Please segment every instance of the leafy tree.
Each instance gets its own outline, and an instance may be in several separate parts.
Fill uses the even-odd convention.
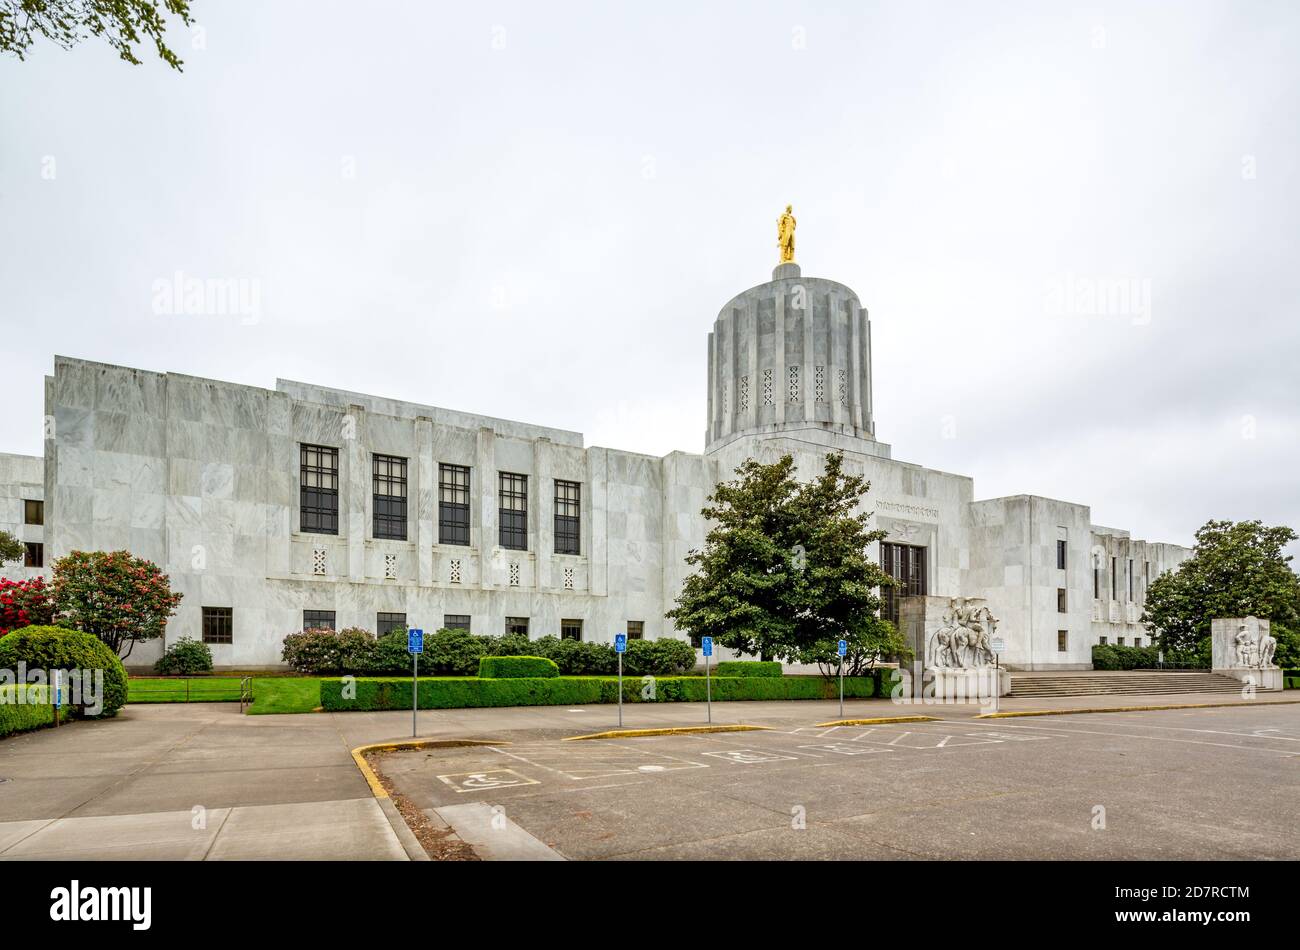
[[[680,628],[745,654],[793,662],[834,664],[837,640],[849,640],[851,656],[845,670],[860,671],[884,655],[905,652],[906,648],[892,625],[876,616],[881,604],[877,589],[895,582],[866,554],[869,545],[884,538],[886,533],[867,528],[868,514],[859,509],[871,486],[864,477],[844,474],[842,454],[829,454],[822,474],[807,484],[796,480],[794,458],[788,454],[770,465],[748,460],[737,469],[738,480],[718,484],[702,514],[713,523],[702,550],[690,552],[685,561],[697,569],[686,580],[674,608],[666,614]]]
[[[63,625],[93,634],[123,658],[129,656],[136,643],[163,636],[168,619],[174,615],[183,595],[171,591],[168,576],[153,563],[122,550],[111,552],[72,552],[54,563],[53,592],[56,615]]]
[[[1300,580],[1288,564],[1293,558],[1283,553],[1284,546],[1297,539],[1297,533],[1287,526],[1268,527],[1258,520],[1237,522],[1211,520],[1197,531],[1193,554],[1173,572],[1166,572],[1151,583],[1142,620],[1155,632],[1164,651],[1174,657],[1209,661],[1211,621],[1215,618],[1254,616],[1269,619],[1279,642],[1278,654],[1285,659],[1287,649],[1294,649],[1294,631],[1300,628]]]
[[[164,38],[168,23],[165,13],[175,15],[185,27],[192,24],[189,10],[190,0],[0,0],[0,52],[14,53],[21,61],[37,38],[43,36],[67,50],[90,36],[100,37],[110,44],[123,60],[135,65],[141,64],[134,47],[143,41],[152,41],[160,58],[172,68],[181,71],[183,63],[167,45]]]
[[[25,552],[25,547],[23,542],[6,531],[0,530],[0,564],[22,560]]]

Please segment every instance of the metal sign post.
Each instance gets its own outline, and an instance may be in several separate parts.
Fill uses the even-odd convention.
[[[54,720],[56,729],[59,725],[62,702],[62,679],[60,670],[53,671],[54,685]]]
[[[418,737],[417,721],[418,705],[418,657],[423,651],[423,630],[418,628],[410,628],[408,632],[408,650],[412,656],[412,689],[413,697],[412,720],[412,732],[413,738]]]
[[[994,701],[994,712],[999,712],[1000,694],[1000,654],[1005,650],[1005,642],[1002,638],[998,637],[992,639],[991,648],[995,656],[995,681],[993,685]]]
[[[847,641],[843,639],[838,641],[837,650],[839,658],[839,714],[842,719],[844,715],[844,692],[843,669],[844,661],[847,651]]]
[[[711,658],[713,651],[713,637],[706,636],[701,638],[701,642],[703,654],[706,661],[706,704],[708,712],[708,717],[707,721],[711,724],[711,677],[710,673],[711,663]]]
[[[615,648],[618,660],[618,727],[623,729],[623,666],[622,657],[627,645],[627,634],[615,634]]]

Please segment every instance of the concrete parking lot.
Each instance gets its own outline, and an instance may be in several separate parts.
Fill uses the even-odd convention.
[[[714,722],[762,724],[763,731],[570,741],[566,737],[614,727],[618,711],[608,706],[421,711],[422,738],[491,740],[491,745],[384,754],[376,760],[399,794],[490,859],[1145,857],[1186,858],[1300,858],[1293,830],[1300,822],[1300,705],[1264,705],[1011,719],[977,719],[978,707],[901,707],[874,699],[848,703],[848,716],[933,715],[942,721],[822,728],[839,711],[837,702],[715,703]],[[425,855],[390,800],[377,798],[350,755],[358,745],[410,737],[409,712],[241,716],[234,704],[129,705],[117,718],[14,736],[0,742],[0,859],[299,859],[402,860]],[[628,727],[690,726],[705,720],[700,703],[628,707]]]
[[[402,794],[452,824],[486,856],[548,856],[575,859],[851,858],[856,859],[1101,858],[1300,858],[1294,827],[1300,826],[1300,705],[1144,712],[823,728],[787,723],[762,731],[565,742],[552,735],[514,734],[510,744],[389,754],[381,766]]]

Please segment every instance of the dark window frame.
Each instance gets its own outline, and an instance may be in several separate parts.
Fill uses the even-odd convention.
[[[396,630],[407,630],[406,612],[392,612],[378,611],[376,615],[376,637],[381,637]]]
[[[626,624],[625,632],[629,640],[639,640],[644,639],[644,621],[634,621],[628,620]]]
[[[1066,588],[1057,588],[1057,609],[1058,613],[1068,613],[1068,596]]]
[[[373,512],[372,536],[376,539],[406,541],[408,533],[408,458],[372,452],[372,490]]]
[[[333,610],[303,609],[303,630],[318,629],[327,629],[337,631],[337,612]],[[327,622],[318,622],[324,620],[328,618]],[[312,619],[308,620],[310,614]]]
[[[44,526],[44,501],[39,499],[23,499],[24,505],[24,525],[40,526]]]
[[[506,616],[504,620],[505,635],[517,634],[516,635],[530,636],[530,626],[528,617],[524,617]],[[522,629],[511,629],[513,627]]]
[[[1068,630],[1058,630],[1058,641],[1057,652],[1068,652],[1069,646],[1069,634]]]
[[[554,479],[554,550],[556,554],[573,555],[581,555],[581,482]]]
[[[300,532],[306,533],[338,535],[339,485],[339,449],[334,447],[300,443]]]
[[[583,620],[578,618],[560,619],[560,638],[574,640],[580,642],[583,640]]]
[[[498,472],[498,504],[499,512],[498,535],[499,546],[504,549],[528,551],[528,476],[524,474],[505,472]]]
[[[472,615],[445,614],[443,621],[443,629],[456,630],[463,630],[466,632],[471,632]]]
[[[881,568],[899,583],[895,585],[882,585],[881,596],[882,601],[881,616],[897,625],[899,621],[900,601],[904,596],[923,596],[928,593],[927,548],[923,546],[886,542],[881,542]]]
[[[439,543],[468,546],[471,542],[470,513],[471,470],[469,466],[439,463]]]
[[[1057,539],[1057,569],[1064,570],[1067,566],[1067,539]]]
[[[43,542],[23,542],[24,546],[24,567],[31,568],[44,568],[44,546]]]
[[[201,614],[202,642],[206,644],[233,644],[233,608],[227,607],[214,607],[202,606]]]

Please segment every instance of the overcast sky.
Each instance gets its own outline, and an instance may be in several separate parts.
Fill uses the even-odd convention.
[[[0,451],[41,453],[42,381],[57,354],[272,387],[279,376],[581,431],[588,443],[657,454],[704,449],[707,333],[728,298],[771,277],[777,214],[794,203],[802,271],[852,286],[872,315],[877,433],[897,458],[975,477],[976,498],[1029,492],[1091,505],[1094,522],[1182,544],[1211,516],[1300,525],[1300,265],[1300,7],[1286,3],[760,3],[548,4],[193,0],[197,29],[172,32],[186,69],[178,74],[149,54],[133,68],[98,41],[0,59],[0,313],[5,381]],[[239,281],[251,296],[240,313],[190,313],[159,298],[156,282],[185,278]]]

